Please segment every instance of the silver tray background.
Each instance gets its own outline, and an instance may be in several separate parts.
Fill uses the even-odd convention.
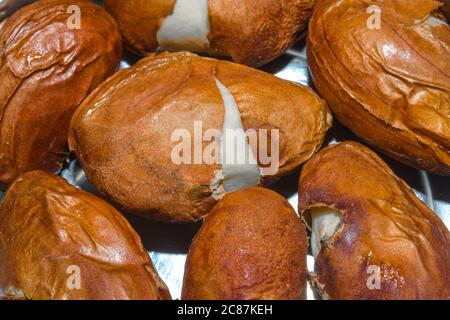
[[[124,214],[142,238],[142,242],[147,249],[160,275],[167,285],[174,299],[180,298],[186,256],[191,242],[201,223],[187,225],[167,224],[154,221],[135,216]],[[433,175],[404,165],[381,154],[379,155],[387,162],[397,175],[406,181],[413,189],[417,196],[429,206],[444,222],[450,230],[450,178]],[[309,73],[305,49],[305,42],[304,37],[298,43],[285,54],[261,69],[281,78],[313,87]],[[95,194],[99,194],[88,182],[76,159],[70,158],[60,174],[71,184]],[[298,200],[297,193],[299,170],[295,174],[284,177],[270,188],[285,196],[297,212]],[[364,142],[335,120],[332,128],[328,133],[324,145],[332,144],[346,140]],[[0,22],[6,17],[14,12],[17,8],[33,1],[34,0],[0,0]],[[121,69],[134,64],[139,58],[124,51]],[[314,258],[309,254],[308,259],[308,269],[313,270]],[[313,299],[312,292],[308,286],[308,299]],[[0,200],[3,195],[0,191]]]

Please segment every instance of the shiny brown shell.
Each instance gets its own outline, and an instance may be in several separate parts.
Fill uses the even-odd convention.
[[[112,74],[120,60],[120,34],[116,22],[104,9],[88,1],[76,0],[42,0],[22,8],[0,25],[0,186],[4,188],[23,172],[34,170],[44,170],[55,173],[60,170],[62,161],[67,155],[67,134],[71,116],[84,98],[107,77]],[[80,29],[76,29],[76,20],[72,6],[77,6],[80,11]]]
[[[293,299],[306,299],[306,270],[307,240],[305,227],[294,210],[283,197],[268,189],[255,187],[249,189],[227,194],[214,208],[195,237],[191,245],[186,263],[182,294],[182,299],[193,300],[215,300],[219,299],[254,300],[261,299],[270,300]]]
[[[224,119],[224,103],[214,78],[219,79],[233,95],[240,112],[244,129],[279,130],[279,170],[275,175],[263,177],[266,182],[293,171],[309,158],[318,150],[331,123],[331,116],[325,103],[309,88],[282,80],[271,75],[242,65],[201,57],[188,53],[171,53],[145,58],[129,69],[121,70],[105,82],[85,100],[72,119],[69,140],[70,149],[75,151],[90,182],[124,210],[166,221],[190,222],[199,220],[209,212],[216,202],[210,184],[215,178],[217,170],[223,167],[219,164],[207,164],[203,161],[198,164],[175,164],[170,156],[176,143],[171,138],[173,133],[181,128],[189,131],[191,137],[195,137],[194,122],[202,122],[203,133],[210,129],[222,130]],[[205,141],[201,144],[205,150],[210,143]]]
[[[70,185],[62,178],[40,171],[27,172],[14,181],[6,193],[0,208],[0,293],[7,299],[58,299],[80,300],[151,299],[170,299],[170,295],[165,285],[158,275],[138,235],[119,212],[102,200]]]
[[[318,92],[326,99],[337,118],[355,133],[390,156],[409,165],[442,175],[450,175],[450,26],[445,22],[432,17],[432,13],[439,7],[440,3],[432,0],[386,0],[382,2],[373,0],[318,0],[311,20],[308,37],[308,58],[313,79]]]
[[[449,232],[438,216],[421,201],[404,181],[397,177],[391,169],[373,152],[360,144],[352,142],[346,142],[323,149],[305,165],[300,177],[299,196],[299,210],[308,221],[308,209],[315,207],[326,207],[336,209],[341,213],[342,224],[331,239],[322,244],[322,248],[315,262],[315,273],[312,278],[316,292],[324,299],[450,299],[450,240]],[[372,286],[379,281],[379,286]]]
[[[287,50],[299,36],[299,32],[305,27],[312,12],[313,0],[290,0],[286,1],[272,0],[255,1],[251,0],[238,1],[230,0],[209,0],[208,4],[210,31],[208,35],[210,48],[217,55],[229,57],[236,62],[253,66],[259,66],[272,60]],[[105,0],[106,9],[117,19],[127,46],[134,52],[143,55],[160,50],[157,38],[157,33],[166,17],[171,15],[176,2],[175,0]]]

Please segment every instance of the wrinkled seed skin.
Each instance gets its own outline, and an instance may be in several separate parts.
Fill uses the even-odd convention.
[[[170,299],[169,291],[158,275],[138,235],[119,212],[102,200],[86,192],[69,185],[63,178],[51,175],[42,171],[27,172],[15,180],[6,193],[0,208],[0,285],[7,299],[56,300],[112,300],[135,299],[139,300]],[[74,277],[79,277],[79,287]]]
[[[33,3],[19,10],[0,25],[0,186],[5,189],[19,174],[33,170],[43,170],[53,173],[57,173],[68,154],[67,145],[68,128],[72,114],[86,96],[115,70],[120,60],[121,41],[118,26],[112,17],[100,7],[88,1],[78,0],[44,0]],[[68,22],[71,16],[67,11],[72,4],[80,7],[81,29],[70,29]]]
[[[388,300],[395,299],[450,299],[450,243],[449,232],[438,216],[417,198],[409,186],[394,174],[390,168],[373,152],[360,144],[352,142],[345,142],[322,150],[305,165],[300,177],[299,190],[299,211],[304,217],[308,209],[315,206],[323,206],[337,209],[342,215],[343,224],[331,240],[322,243],[322,248],[315,262],[315,274],[312,278],[317,296],[330,299],[384,299]],[[379,268],[380,287],[376,288],[376,279],[372,276],[378,272],[373,268]]]
[[[329,104],[336,118],[360,137],[388,155],[408,165],[444,176],[450,175],[450,27],[445,21],[438,24],[425,19],[439,7],[439,2],[431,0],[391,0],[381,3],[374,0],[344,0],[340,1],[328,0],[319,0],[316,4],[310,25],[308,36],[308,61],[315,86],[320,94]],[[366,12],[371,4],[381,9],[381,21],[380,28],[368,29],[369,18],[376,14]]]
[[[230,193],[220,200],[206,219],[191,245],[186,263],[182,294],[182,299],[193,300],[235,299],[240,300],[251,300],[266,299],[273,300],[306,298],[306,266],[307,244],[306,229],[296,213],[284,198],[271,190],[255,187],[246,190]]]

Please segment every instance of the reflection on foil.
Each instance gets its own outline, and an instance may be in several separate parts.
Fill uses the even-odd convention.
[[[160,276],[169,288],[171,294],[173,299],[180,299],[183,279],[184,273],[184,269],[186,258],[186,254],[160,253],[162,252],[150,252],[150,256]]]

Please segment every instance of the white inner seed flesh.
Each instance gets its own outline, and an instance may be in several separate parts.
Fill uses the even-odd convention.
[[[157,34],[157,39],[160,46],[163,51],[180,51],[207,52],[209,46],[208,35],[210,31],[208,7],[208,0],[177,0],[172,14],[165,19]]]
[[[446,25],[446,22],[442,20],[432,16],[430,16],[424,21],[428,24],[432,26]]]
[[[319,254],[322,247],[322,242],[330,240],[334,235],[342,223],[341,215],[339,211],[335,209],[324,207],[316,207],[310,209],[311,218],[312,224],[311,229],[311,247],[314,258]]]
[[[222,168],[220,174],[223,180],[223,192],[232,192],[248,188],[259,184],[261,173],[252,149],[248,142],[247,137],[242,124],[240,112],[233,95],[230,92],[217,78],[216,83],[223,100],[225,109],[225,113],[222,136],[220,141],[221,159]]]

